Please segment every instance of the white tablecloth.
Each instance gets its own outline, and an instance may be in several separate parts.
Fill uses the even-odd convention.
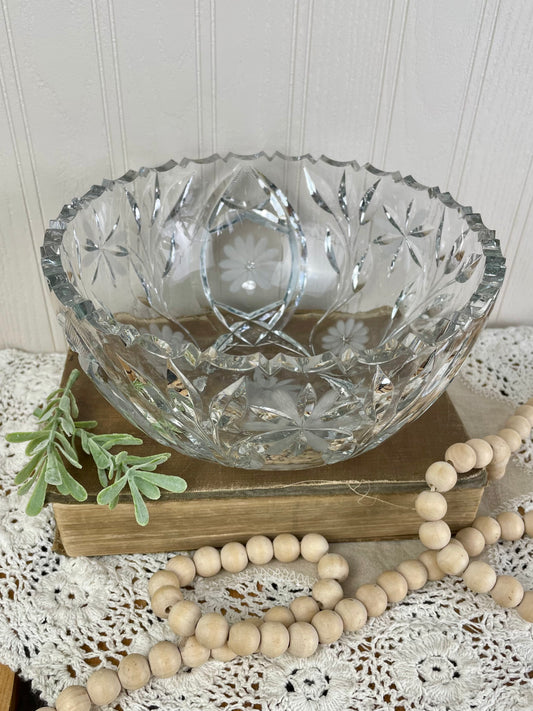
[[[300,660],[287,654],[271,662],[259,654],[229,663],[211,662],[195,670],[183,669],[170,680],[152,680],[146,688],[118,697],[123,711],[157,710],[176,711],[253,708],[298,711],[451,710],[502,711],[533,710],[533,625],[527,624],[513,611],[498,607],[489,596],[471,594],[457,578],[449,577],[411,593],[357,633],[345,634],[337,643],[320,649],[312,658]],[[0,661],[27,678],[50,705],[64,686],[84,682],[97,666],[116,664],[125,652],[146,652],[157,640],[176,639],[163,621],[157,620],[148,606],[147,579],[165,564],[168,554],[69,559],[53,553],[54,523],[49,507],[33,519],[23,513],[27,497],[19,497],[12,482],[24,461],[24,445],[6,444],[5,433],[36,427],[30,412],[59,381],[64,357],[0,350],[0,628]],[[533,395],[533,327],[485,330],[449,392],[473,437],[498,431],[516,405]],[[225,610],[230,622],[290,601],[294,596],[308,593],[315,579],[315,567],[301,562],[295,566],[271,565],[264,568],[250,567],[234,577],[226,574],[198,582],[184,593],[190,598],[200,601],[205,610]],[[337,545],[333,549],[349,557],[352,573],[344,585],[347,596],[361,583],[374,581],[379,573],[422,551],[417,541]],[[529,442],[511,460],[506,478],[488,487],[481,506],[483,513],[533,508],[533,451]],[[525,538],[516,543],[500,543],[487,550],[486,557],[500,573],[515,575],[527,589],[533,589],[532,542]]]

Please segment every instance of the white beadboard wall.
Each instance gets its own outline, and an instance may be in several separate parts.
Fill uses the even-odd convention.
[[[171,157],[199,157],[231,150],[242,153],[279,149],[292,154],[307,152],[374,162],[378,167],[411,173],[422,182],[438,185],[481,213],[486,224],[496,230],[508,261],[507,279],[491,324],[533,323],[533,33],[533,2],[529,0],[191,0],[0,0],[0,168],[0,347],[17,347],[32,351],[64,350],[65,344],[55,318],[55,306],[41,277],[39,250],[46,221],[56,216],[62,205],[104,177],[116,177],[129,168],[159,164]]]

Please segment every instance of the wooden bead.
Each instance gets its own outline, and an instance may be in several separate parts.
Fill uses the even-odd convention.
[[[419,560],[422,562],[426,569],[428,574],[428,581],[434,581],[439,580],[443,578],[445,574],[440,568],[437,563],[437,551],[433,550],[427,550],[420,553]]]
[[[319,644],[331,644],[336,641],[342,636],[344,629],[343,619],[338,613],[330,609],[326,609],[318,612],[313,618],[311,623],[318,633]]]
[[[526,512],[523,517],[525,528],[526,535],[533,537],[533,509]]]
[[[459,530],[456,535],[456,540],[462,544],[470,557],[476,557],[482,553],[486,544],[483,534],[476,528],[469,526]]]
[[[479,469],[486,467],[487,465],[491,463],[493,456],[493,451],[491,446],[486,440],[479,438],[474,438],[467,441],[466,444],[472,448],[476,454],[476,462],[474,468]]]
[[[529,405],[522,405],[517,408],[515,412],[515,416],[521,416],[528,420],[530,427],[533,427],[533,406]]]
[[[353,598],[344,598],[338,602],[334,609],[342,618],[345,632],[350,632],[356,631],[363,627],[367,620],[368,616],[367,609],[361,601]]]
[[[487,466],[486,470],[489,481],[496,481],[504,477],[506,472],[506,468],[507,462],[500,464],[492,464]]]
[[[468,554],[462,545],[459,546],[452,543],[440,550],[437,554],[437,564],[444,573],[452,575],[460,575],[466,568],[469,562],[469,558]]]
[[[304,622],[295,622],[288,628],[289,636],[289,641],[288,652],[294,656],[301,658],[306,658],[312,656],[317,649],[319,641],[317,632],[312,624]]]
[[[319,580],[313,585],[312,592],[312,597],[325,609],[333,609],[335,606],[344,596],[343,589],[337,580],[323,578]]]
[[[419,529],[419,538],[423,545],[432,550],[439,550],[449,543],[451,536],[451,532],[449,526],[444,521],[440,520],[441,521],[430,521],[422,523]]]
[[[236,653],[228,647],[227,643],[219,647],[211,650],[211,657],[217,661],[225,662],[229,662],[237,657]]]
[[[317,569],[319,578],[328,578],[335,579],[342,582],[348,578],[349,572],[349,565],[346,559],[341,555],[333,553],[328,553],[323,555],[318,562]]]
[[[210,656],[210,650],[205,647],[198,642],[195,636],[189,636],[184,642],[180,650],[183,664],[188,667],[192,668],[196,668],[207,662]]]
[[[272,560],[274,554],[272,541],[267,537],[262,535],[258,535],[250,538],[246,544],[246,551],[250,562],[256,565],[264,565],[268,563]]]
[[[483,561],[471,561],[463,573],[462,577],[465,584],[471,591],[478,593],[487,593],[491,591],[496,583],[497,575],[493,568]]]
[[[452,465],[458,473],[466,473],[475,467],[476,461],[476,452],[470,446],[465,443],[454,443],[446,451],[444,459],[452,464]]]
[[[487,545],[491,545],[499,540],[501,533],[501,527],[495,518],[488,516],[478,516],[471,525],[480,531],[484,537]]]
[[[118,676],[123,688],[127,690],[135,690],[141,688],[147,684],[150,679],[151,673],[149,665],[145,656],[136,653],[132,653],[122,658],[118,667]]]
[[[531,425],[528,419],[520,415],[514,415],[507,419],[505,423],[505,427],[513,429],[517,431],[520,436],[523,441],[530,436],[531,430]]]
[[[415,508],[419,516],[426,521],[436,521],[441,519],[445,516],[447,509],[447,504],[446,500],[442,494],[436,491],[423,491],[415,498]]]
[[[229,648],[235,652],[239,656],[245,656],[256,653],[259,648],[261,636],[260,631],[256,625],[248,621],[241,621],[232,625],[229,631],[228,644]]]
[[[509,428],[505,428],[497,431],[497,436],[498,436],[505,440],[509,447],[511,452],[514,452],[521,448],[522,440],[520,436],[516,430]]]
[[[320,534],[315,533],[305,534],[300,543],[302,557],[306,560],[313,563],[317,563],[329,550],[329,544],[325,537]]]
[[[176,574],[170,570],[160,570],[153,574],[148,583],[148,592],[150,597],[153,597],[154,593],[160,588],[170,586],[177,588],[180,588],[180,583]]]
[[[216,613],[208,613],[199,618],[194,634],[198,642],[209,650],[220,647],[225,644],[228,638],[229,629],[229,625],[226,619],[222,614]]]
[[[168,618],[168,623],[173,632],[180,636],[188,637],[193,635],[198,621],[202,614],[200,606],[192,601],[186,600],[182,600],[174,605],[170,611]]]
[[[426,584],[428,577],[428,573],[426,568],[420,560],[413,559],[411,560],[406,560],[402,562],[397,566],[397,570],[403,575],[406,580],[407,584],[409,590],[417,590],[422,588]]]
[[[355,591],[355,598],[363,603],[367,611],[368,617],[377,617],[384,612],[388,603],[387,593],[378,584],[363,584]]]
[[[196,550],[193,556],[193,560],[196,568],[197,574],[203,577],[211,577],[215,575],[220,571],[221,567],[220,553],[217,549],[211,546],[203,546]]]
[[[89,676],[86,686],[87,692],[93,704],[97,706],[102,706],[110,704],[117,698],[121,691],[122,687],[117,673],[114,669],[103,668],[95,671]]]
[[[283,624],[287,627],[294,623],[295,621],[294,615],[290,609],[282,606],[275,606],[266,612],[263,617],[264,622],[270,621],[275,622],[279,622]]]
[[[508,512],[503,512],[496,516],[496,519],[500,525],[501,529],[501,539],[509,541],[514,541],[520,539],[524,533],[525,527],[524,521],[520,515],[509,510]]]
[[[523,619],[528,622],[533,623],[533,591],[525,591],[522,601],[516,608],[516,610]]]
[[[171,558],[167,561],[166,568],[177,575],[181,587],[183,587],[191,584],[196,576],[196,568],[194,562],[190,557],[183,555],[178,555]]]
[[[404,599],[408,592],[408,586],[405,577],[399,572],[395,570],[387,570],[380,574],[376,582],[385,592],[389,602],[393,603],[398,602]]]
[[[238,542],[231,542],[224,545],[221,550],[220,553],[221,564],[223,569],[231,573],[236,573],[240,572],[246,568],[248,564],[248,557],[245,546]]]
[[[493,450],[493,459],[491,463],[493,465],[500,465],[505,463],[509,460],[511,452],[509,446],[505,440],[497,435],[489,435],[484,438],[491,446]]]
[[[280,656],[286,652],[288,648],[290,640],[289,632],[286,626],[279,622],[264,622],[260,628],[260,642],[259,651],[265,656],[271,658],[275,658]]]
[[[92,704],[91,700],[84,686],[76,685],[72,685],[62,690],[58,696],[55,703],[56,711],[89,711]]]
[[[524,591],[521,583],[512,576],[504,575],[498,576],[495,584],[490,593],[491,597],[500,605],[505,608],[512,608],[516,607],[521,603],[524,596]]]
[[[443,461],[436,461],[429,466],[425,474],[425,480],[429,487],[439,492],[447,492],[454,488],[457,481],[457,473],[455,469],[450,463]]]
[[[283,534],[280,534],[273,539],[274,556],[278,561],[287,563],[295,561],[300,556],[300,544],[296,536],[287,533]]]
[[[152,674],[157,678],[169,678],[175,675],[178,671],[181,665],[181,653],[176,645],[169,641],[160,641],[151,648],[148,655],[148,660]]]
[[[175,604],[183,599],[183,595],[180,588],[168,585],[166,585],[157,589],[153,595],[151,601],[151,606],[154,613],[158,618],[167,619],[171,609]]]
[[[310,622],[314,616],[320,609],[317,601],[312,597],[300,596],[302,597],[296,597],[291,603],[289,607],[294,616],[294,621],[301,621]]]

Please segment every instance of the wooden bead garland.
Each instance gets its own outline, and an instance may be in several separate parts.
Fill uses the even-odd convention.
[[[153,574],[148,586],[153,609],[159,617],[168,616],[169,625],[175,633],[185,638],[180,647],[165,641],[154,644],[147,657],[133,652],[122,659],[117,670],[101,669],[92,673],[85,687],[74,685],[63,690],[56,699],[55,711],[89,711],[92,705],[111,704],[123,689],[134,690],[143,687],[152,676],[164,678],[174,675],[182,665],[198,667],[210,658],[225,661],[257,652],[273,658],[286,652],[301,657],[311,656],[320,644],[331,644],[344,633],[360,629],[369,617],[381,615],[389,603],[401,601],[409,590],[421,589],[427,580],[438,580],[446,574],[462,575],[465,585],[474,592],[487,593],[501,606],[515,609],[524,620],[533,623],[533,591],[525,591],[519,581],[510,576],[497,574],[489,564],[470,560],[500,538],[512,541],[533,533],[533,510],[523,515],[507,511],[495,517],[481,516],[452,539],[448,525],[442,520],[447,508],[444,494],[455,486],[457,475],[475,467],[487,467],[490,479],[502,477],[511,453],[518,448],[515,433],[522,439],[529,436],[533,422],[533,402],[532,398],[510,417],[499,434],[452,445],[445,453],[445,460],[429,465],[425,478],[430,490],[418,495],[415,508],[423,520],[420,529],[420,540],[428,546],[416,560],[402,561],[396,569],[383,572],[375,583],[358,587],[354,598],[345,598],[340,583],[349,576],[348,562],[340,555],[330,554],[328,541],[321,534],[309,533],[300,541],[291,534],[281,534],[272,541],[264,536],[254,536],[244,545],[238,542],[226,544],[221,552],[209,545],[198,549],[192,557],[178,555],[168,560],[166,569]],[[197,603],[184,599],[180,587],[190,585],[196,575],[211,577],[223,569],[233,573],[243,570],[249,562],[262,565],[275,558],[281,562],[293,562],[299,556],[318,565],[319,579],[313,587],[312,597],[295,598],[289,608],[278,606],[267,611],[263,618],[239,622],[230,627],[222,614],[212,613],[203,615]]]

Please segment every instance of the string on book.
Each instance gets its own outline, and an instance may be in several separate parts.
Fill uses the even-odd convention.
[[[394,508],[414,511],[414,505],[411,506],[398,504],[381,498],[378,496],[369,493],[369,489],[370,485],[368,481],[356,481],[348,482],[341,480],[322,480],[317,479],[313,480],[297,481],[297,485],[337,485],[344,486],[359,498],[356,504],[360,505],[373,506],[378,503]],[[280,484],[276,488],[294,488],[295,484],[295,483]],[[366,491],[361,490],[364,486],[368,487]]]

